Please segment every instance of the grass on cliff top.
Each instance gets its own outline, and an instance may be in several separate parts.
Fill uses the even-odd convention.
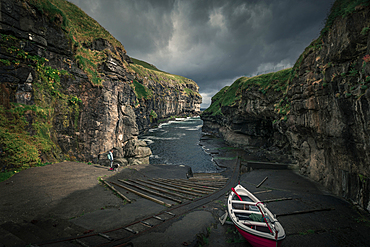
[[[271,89],[276,92],[282,91],[286,91],[291,74],[292,70],[292,68],[288,68],[288,69],[281,70],[276,72],[269,73],[256,76],[250,78],[246,77],[238,78],[241,80],[242,86],[242,90],[248,89],[249,88],[253,86],[257,86],[262,93],[265,94]]]
[[[98,38],[103,38],[107,40],[114,46],[119,47],[125,52],[123,45],[116,39],[105,29],[95,20],[86,14],[85,12],[75,5],[65,0],[25,0],[28,2],[51,19],[52,20],[57,23],[60,22],[63,28],[72,36],[73,42],[81,44],[85,42],[91,42]]]
[[[164,82],[170,83],[173,85],[179,84],[181,85],[192,84],[196,86],[197,88],[197,84],[194,81],[189,79],[182,76],[172,74],[162,71],[155,67],[155,66],[143,61],[137,59],[131,58],[134,64],[130,64],[130,67],[134,70],[136,74],[143,78],[149,78],[157,83],[162,84],[160,85],[165,86]],[[199,93],[192,90],[188,88],[184,88],[183,92],[187,94],[188,95],[199,95]]]
[[[131,61],[132,59],[133,64],[142,66],[144,68],[156,71],[164,72],[160,70],[153,65],[141,60],[137,59],[131,57]]]
[[[323,34],[329,30],[337,17],[345,17],[349,15],[355,11],[357,6],[369,6],[370,4],[369,0],[336,0],[333,5],[327,18],[326,21],[325,27],[322,29],[321,33]]]
[[[65,0],[25,0],[31,5],[35,6],[38,10],[47,16],[57,25],[60,25],[67,33],[75,50],[75,58],[79,66],[88,76],[91,82],[95,85],[101,85],[102,81],[101,77],[97,70],[98,65],[105,61],[108,55],[110,55],[116,59],[121,61],[124,66],[128,67],[126,62],[121,59],[120,52],[125,52],[124,46],[96,21],[75,5]],[[100,38],[110,41],[108,42],[115,48],[113,52],[109,51],[92,51],[84,47],[90,45],[94,40]],[[28,7],[24,5],[26,9]]]
[[[50,18],[55,23],[62,26],[63,29],[67,32],[72,43],[75,49],[75,58],[79,66],[88,76],[91,82],[96,85],[102,85],[102,80],[100,75],[97,71],[98,65],[105,61],[108,56],[111,56],[120,61],[127,70],[134,71],[141,76],[150,78],[156,82],[165,81],[173,83],[179,83],[196,84],[195,82],[184,77],[170,74],[162,71],[158,69],[154,66],[146,62],[132,58],[134,63],[132,66],[128,66],[127,62],[121,59],[120,53],[125,51],[124,46],[96,21],[75,5],[65,0],[23,0],[28,2]],[[112,51],[107,50],[103,51],[92,51],[84,47],[89,45],[98,38],[106,39],[115,49]],[[185,93],[189,93],[188,89]]]
[[[320,36],[316,39],[311,42],[309,46],[306,47],[297,60],[293,67],[293,76],[297,76],[299,68],[302,62],[310,51],[315,51],[321,49],[323,44],[323,35],[328,32],[337,18],[344,18],[349,15],[355,11],[357,7],[362,6],[370,6],[370,0],[336,0],[332,6],[330,11],[326,19],[325,25],[321,32]]]
[[[253,77],[242,77],[236,80],[231,86],[227,86],[221,89],[217,94],[212,97],[212,104],[204,112],[213,116],[222,115],[221,107],[225,106],[233,106],[239,104],[242,98],[242,91],[247,90],[251,90],[252,87],[255,87],[263,94],[274,91],[275,92],[282,92],[286,91],[289,81],[291,76],[292,68],[288,68],[280,71],[261,75]]]

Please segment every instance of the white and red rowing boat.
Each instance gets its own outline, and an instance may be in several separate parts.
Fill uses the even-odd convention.
[[[266,206],[262,203],[250,192],[242,186],[239,183],[232,191],[229,195],[227,204],[228,208],[228,214],[236,228],[245,239],[253,246],[258,247],[262,246],[269,247],[273,247],[280,246],[286,236],[283,228],[274,215],[268,210]]]

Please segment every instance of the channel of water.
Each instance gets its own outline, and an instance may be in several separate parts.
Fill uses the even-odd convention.
[[[211,173],[220,171],[216,164],[213,161],[211,156],[205,152],[199,142],[202,135],[202,129],[203,121],[198,117],[193,117],[180,120],[170,121],[166,123],[160,124],[158,128],[150,129],[147,133],[140,136],[138,139],[145,140],[152,151],[152,154],[150,158],[150,163],[153,164],[182,165],[189,165],[194,173]]]

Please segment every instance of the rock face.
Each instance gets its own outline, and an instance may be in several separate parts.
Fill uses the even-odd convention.
[[[104,164],[108,164],[107,152],[112,149],[117,162],[129,165],[133,164],[148,163],[151,152],[144,142],[138,141],[138,135],[162,119],[177,115],[198,113],[201,100],[196,83],[190,80],[188,85],[174,85],[169,78],[163,78],[159,84],[150,77],[144,78],[130,68],[131,59],[127,56],[123,46],[116,45],[103,37],[97,38],[89,42],[75,41],[62,25],[64,15],[57,15],[55,19],[42,12],[28,1],[8,0],[0,0],[0,27],[1,41],[0,63],[1,103],[5,109],[23,108],[27,105],[30,110],[23,113],[28,123],[27,131],[31,134],[43,133],[46,140],[51,139],[53,150],[40,151],[41,162],[51,161],[56,159],[67,158]],[[148,98],[139,97],[137,87],[144,84],[153,92]],[[92,66],[82,52],[100,58],[99,62]],[[45,129],[41,131],[35,127],[38,120]],[[195,94],[187,95],[184,90],[192,90]],[[38,116],[37,112],[45,113],[43,120]],[[13,164],[2,164],[2,168],[6,167],[11,168]],[[63,1],[63,4],[73,5]],[[96,71],[90,70],[95,66]]]
[[[288,116],[286,134],[289,139],[293,152],[300,165],[302,173],[320,182],[336,194],[352,200],[370,211],[369,199],[370,195],[370,145],[370,90],[368,90],[370,79],[370,60],[366,61],[365,56],[370,53],[370,33],[368,32],[370,20],[370,12],[369,7],[358,6],[353,14],[343,18],[339,17],[334,22],[330,30],[322,35],[322,39],[315,42],[303,53],[300,59],[301,63],[295,68],[295,75],[292,80],[287,95],[291,100],[291,111]]]
[[[213,97],[211,107],[202,113],[201,117],[203,121],[203,130],[207,132],[212,132],[220,136],[230,145],[236,146],[243,148],[247,151],[257,154],[260,158],[267,160],[283,162],[289,162],[290,145],[281,128],[278,128],[277,121],[282,115],[276,110],[276,106],[283,96],[282,90],[278,89],[279,83],[286,83],[286,76],[290,74],[290,69],[276,73],[264,75],[254,78],[239,78],[231,87],[226,87]],[[275,85],[265,90],[258,84],[258,80],[269,81],[274,78]],[[228,99],[234,97],[233,103]],[[221,111],[214,111],[219,108]]]
[[[235,142],[251,150],[266,144],[267,150],[278,148],[298,163],[301,173],[319,182],[334,193],[352,201],[370,212],[370,110],[370,47],[370,8],[359,5],[350,15],[336,17],[327,30],[305,50],[293,68],[289,81],[287,90],[283,93],[275,92],[275,96],[271,97],[269,91],[264,94],[256,90],[248,91],[244,89],[240,89],[242,96],[233,107],[227,106],[221,108],[222,115],[213,116],[209,113],[202,114],[205,128],[217,130],[225,137],[232,136],[238,137]],[[280,109],[285,105],[286,111],[278,115]],[[333,6],[339,6],[339,2]]]

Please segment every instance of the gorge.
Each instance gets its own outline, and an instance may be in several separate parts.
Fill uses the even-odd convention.
[[[26,168],[32,166],[65,160],[74,160],[93,163],[108,164],[106,154],[112,148],[117,161],[124,165],[148,163],[151,152],[144,141],[138,140],[138,135],[172,117],[199,114],[201,99],[198,86],[193,80],[161,71],[151,64],[129,57],[123,45],[107,31],[75,5],[64,0],[0,0],[0,88],[0,155],[1,171]],[[351,1],[337,0],[333,6],[321,35],[306,48],[292,68],[251,78],[241,77],[230,86],[224,88],[212,98],[212,104],[202,115],[205,131],[212,131],[224,138],[228,143],[254,153],[267,160],[297,164],[300,173],[322,184],[330,191],[353,202],[370,212],[370,138],[370,93],[368,89],[370,80],[370,10],[368,1],[360,0]]]
[[[370,93],[368,89],[370,81],[369,47],[370,37],[370,10],[368,1],[346,1],[336,0],[320,36],[307,47],[298,59],[293,68],[250,78],[244,77],[238,79],[230,86],[224,88],[212,98],[212,105],[200,116],[204,121],[204,130],[215,132],[226,140],[230,145],[239,146],[250,152],[258,153],[265,158],[274,161],[297,163],[300,173],[320,183],[333,193],[349,200],[370,212],[370,150],[369,146],[370,126]]]

